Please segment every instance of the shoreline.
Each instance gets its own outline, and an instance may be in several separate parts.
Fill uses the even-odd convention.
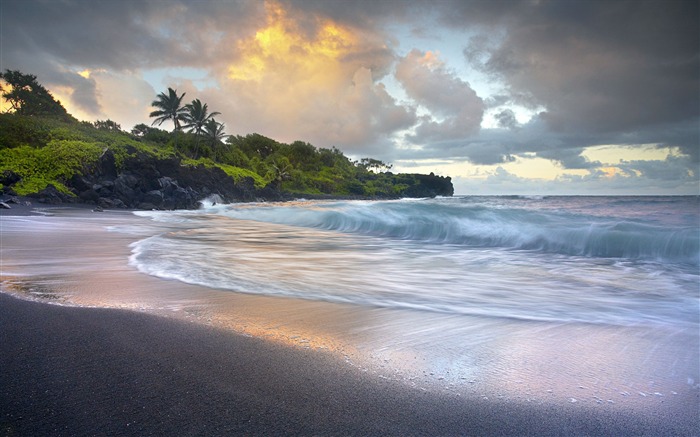
[[[463,398],[421,391],[363,373],[318,350],[295,349],[213,328],[136,312],[111,309],[67,307],[24,301],[0,292],[0,420],[0,430],[7,435],[73,435],[106,434],[219,435],[223,433],[330,435],[551,435],[574,434],[605,435],[694,435],[698,422],[681,418],[602,411],[565,405],[559,407]]]
[[[476,317],[447,317],[438,313],[390,309],[230,292],[142,274],[127,262],[132,242],[178,226],[165,227],[124,211],[97,212],[60,206],[49,216],[2,218],[2,289],[0,293],[0,407],[0,436],[18,428],[18,434],[129,434],[206,434],[239,433],[257,434],[428,435],[498,434],[513,435],[609,434],[624,435],[693,435],[700,424],[698,386],[686,382],[686,375],[698,382],[697,335],[687,330],[661,330],[494,320]],[[24,423],[29,416],[38,423]]]

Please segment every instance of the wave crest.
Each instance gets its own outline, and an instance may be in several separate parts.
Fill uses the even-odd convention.
[[[647,223],[627,218],[604,217],[556,211],[487,206],[480,204],[432,201],[418,202],[398,202],[334,202],[326,204],[307,204],[278,206],[260,205],[249,207],[228,209],[224,214],[228,217],[372,236],[442,244],[449,244],[473,247],[487,247],[545,252],[565,255],[657,261],[700,265],[700,233],[694,227],[671,227]]]

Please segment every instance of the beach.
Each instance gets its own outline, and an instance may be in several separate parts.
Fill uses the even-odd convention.
[[[129,212],[92,213],[89,209],[60,208],[43,211],[46,216],[2,216],[2,287],[0,308],[0,434],[4,435],[611,435],[698,435],[697,332],[691,327],[655,328],[491,319],[468,316],[239,293],[145,275],[127,262],[136,241],[154,233],[150,222]],[[179,233],[179,225],[158,232]]]
[[[4,435],[343,435],[695,435],[697,422],[685,417],[605,413],[563,405],[559,407],[528,406],[506,402],[465,399],[408,388],[343,365],[327,353],[288,347],[207,327],[122,310],[73,308],[25,301],[0,294],[0,332],[2,342],[0,395],[1,403],[0,429]]]

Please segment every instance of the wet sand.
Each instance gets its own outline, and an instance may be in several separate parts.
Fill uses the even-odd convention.
[[[84,210],[51,209],[55,217],[0,217],[2,289],[21,299],[0,292],[0,435],[621,435],[699,435],[698,332],[493,321],[481,318],[447,317],[435,313],[402,311],[233,293],[145,276],[128,265],[129,243],[148,235],[148,222],[124,212],[91,213]],[[120,232],[106,232],[107,226],[121,226]]]
[[[554,408],[455,397],[417,390],[377,378],[337,361],[332,355],[314,350],[295,349],[217,329],[160,317],[121,310],[65,307],[20,300],[0,293],[0,432],[4,435],[210,435],[240,434],[275,435],[695,435],[698,423],[678,418],[614,414],[566,406]]]

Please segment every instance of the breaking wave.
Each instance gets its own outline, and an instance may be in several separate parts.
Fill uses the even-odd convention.
[[[260,205],[222,209],[219,213],[231,218],[251,220],[348,233],[432,243],[456,245],[479,248],[499,248],[554,253],[564,255],[658,261],[662,262],[700,264],[700,233],[695,226],[673,226],[624,217],[590,215],[557,210],[530,209],[449,201],[426,201],[364,202],[335,202],[315,204],[281,205]]]

